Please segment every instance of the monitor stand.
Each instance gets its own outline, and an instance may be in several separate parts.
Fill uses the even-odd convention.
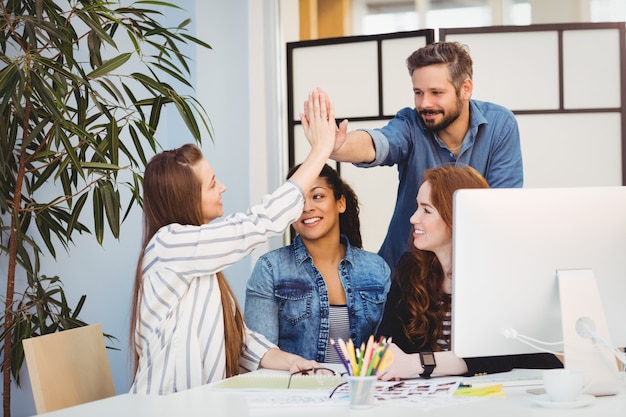
[[[610,338],[603,307],[595,276],[591,269],[557,270],[561,307],[564,350],[564,363],[566,368],[581,370],[591,377],[590,385],[586,393],[598,396],[618,394],[621,381],[616,357],[602,342],[610,343]]]

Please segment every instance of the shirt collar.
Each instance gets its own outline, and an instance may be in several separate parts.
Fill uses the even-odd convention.
[[[311,257],[302,241],[301,237],[297,235],[294,240],[293,245],[296,261],[299,264],[301,264]],[[346,246],[346,254],[344,259],[352,264],[354,258],[355,252],[355,248],[351,246],[351,245],[348,239],[345,235],[341,234],[340,237],[341,242]]]
[[[470,100],[470,129],[475,133],[475,132],[481,124],[488,124],[488,121],[480,110],[475,100]]]

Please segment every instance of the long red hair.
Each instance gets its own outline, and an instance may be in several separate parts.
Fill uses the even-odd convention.
[[[443,339],[443,320],[451,305],[451,296],[443,290],[444,272],[440,262],[433,252],[417,249],[411,240],[408,245],[408,249],[400,258],[394,270],[394,283],[401,288],[401,295],[396,307],[397,318],[401,320],[404,334],[408,340],[423,340],[423,345],[418,347],[435,351],[440,350],[437,341]],[[431,189],[430,200],[451,233],[453,225],[453,194],[457,189],[478,188],[490,188],[485,179],[474,169],[468,166],[462,167],[445,166],[429,169],[425,171],[422,183],[428,182]]]

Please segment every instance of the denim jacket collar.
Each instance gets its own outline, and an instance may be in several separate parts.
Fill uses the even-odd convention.
[[[299,234],[294,239],[293,245],[296,261],[298,265],[302,265],[306,261],[311,259],[311,256],[305,246]],[[354,247],[352,247],[348,239],[345,235],[341,234],[340,239],[341,243],[345,245],[346,249],[344,260],[352,264],[355,256],[354,253]]]

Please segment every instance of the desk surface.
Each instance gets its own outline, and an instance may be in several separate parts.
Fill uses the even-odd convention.
[[[123,394],[101,400],[38,415],[37,417],[124,417],[128,416],[139,417],[169,417],[174,416],[197,417],[217,416],[222,417],[249,417],[249,412],[245,397],[238,394],[231,394],[216,392],[207,392],[206,387],[202,387],[167,396],[156,396],[129,394]]]
[[[154,396],[125,394],[94,402],[41,415],[47,417],[116,417],[130,415],[138,417],[155,417],[181,415],[193,417],[197,416],[270,417],[290,416],[307,417],[311,416],[338,417],[354,416],[365,417],[380,417],[381,413],[418,416],[436,413],[438,417],[456,417],[461,415],[465,417],[492,416],[522,417],[535,416],[568,417],[585,416],[622,417],[626,416],[626,384],[622,384],[621,392],[617,395],[606,397],[597,397],[592,404],[582,408],[568,409],[546,408],[534,403],[535,396],[526,392],[528,387],[504,387],[505,397],[492,397],[473,402],[436,408],[429,408],[423,405],[385,403],[384,405],[377,404],[371,408],[362,410],[351,410],[347,402],[318,405],[305,405],[301,404],[255,407],[249,407],[246,397],[252,393],[236,389],[227,390],[217,389],[209,385],[166,396]],[[268,396],[279,391],[273,390],[266,390]],[[260,395],[258,391],[253,395]]]

